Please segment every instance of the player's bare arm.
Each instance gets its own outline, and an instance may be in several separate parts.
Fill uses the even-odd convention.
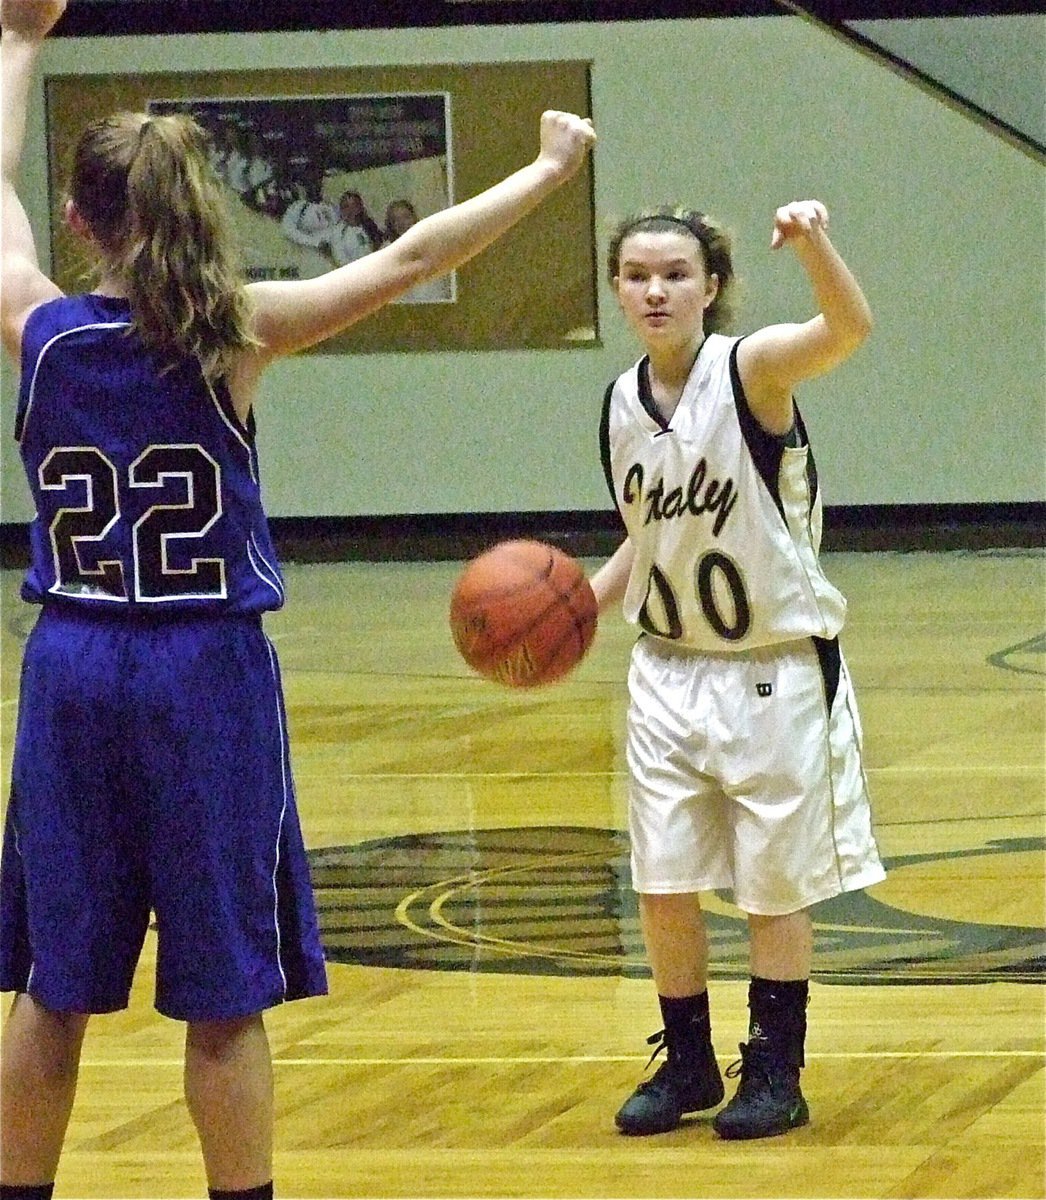
[[[345,266],[310,280],[256,283],[249,287],[257,308],[257,331],[264,345],[262,355],[272,358],[308,347],[336,333],[373,312],[421,282],[455,269],[482,251],[576,173],[596,137],[590,120],[570,113],[549,110],[541,116],[539,154],[529,164],[473,198],[423,219],[391,244]]]
[[[20,356],[21,335],[27,316],[34,306],[62,293],[40,269],[32,230],[16,188],[24,144],[28,95],[34,67],[43,39],[64,12],[67,0],[3,0],[0,11],[3,33],[0,43],[0,99],[2,119],[0,126],[0,272],[0,324],[5,347],[17,363]]]
[[[797,201],[776,210],[770,248],[791,247],[809,279],[819,311],[809,322],[767,326],[741,341],[737,362],[750,404],[759,422],[772,433],[786,434],[792,425],[792,392],[797,383],[826,373],[847,359],[871,333],[872,313],[858,282],[828,238],[828,211],[817,201]]]

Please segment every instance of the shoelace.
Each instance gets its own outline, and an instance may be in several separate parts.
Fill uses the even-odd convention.
[[[725,1077],[729,1079],[734,1079],[741,1075],[742,1087],[753,1082],[756,1073],[752,1068],[756,1066],[762,1057],[757,1050],[750,1044],[741,1043],[738,1047],[741,1057],[730,1064],[724,1073]],[[763,1075],[769,1083],[770,1075],[765,1064],[760,1064],[759,1074]]]
[[[773,1088],[774,1078],[767,1055],[763,1054],[761,1046],[740,1042],[737,1047],[741,1052],[741,1057],[731,1063],[723,1073],[727,1079],[736,1079],[742,1076],[738,1093],[750,1094],[758,1088],[761,1083]]]
[[[668,1049],[668,1044],[666,1034],[666,1030],[664,1028],[646,1038],[647,1044],[656,1046],[649,1059],[645,1069],[649,1069],[657,1056]]]

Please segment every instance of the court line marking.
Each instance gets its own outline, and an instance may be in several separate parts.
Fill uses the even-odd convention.
[[[322,1058],[282,1058],[273,1054],[273,1066],[394,1066],[573,1065],[644,1062],[647,1056],[625,1055],[534,1056],[488,1056],[466,1057],[439,1056],[367,1058],[326,1057]],[[806,1060],[973,1059],[1042,1059],[1046,1066],[1046,1051],[1024,1050],[981,1050],[927,1051],[905,1051],[831,1052],[805,1053]],[[169,1066],[181,1068],[184,1059],[93,1059],[83,1058],[79,1066],[100,1068]],[[718,1060],[729,1063],[738,1057],[734,1055],[716,1055]]]
[[[380,772],[338,772],[339,779],[360,780],[415,780],[500,779],[511,780],[526,779],[591,778],[628,778],[628,771],[623,770],[536,771],[508,770],[502,771]],[[971,765],[911,766],[893,766],[865,767],[868,774],[930,774],[983,775],[1044,774],[1046,769],[1042,764],[1015,764],[1009,763],[987,764],[980,763]]]

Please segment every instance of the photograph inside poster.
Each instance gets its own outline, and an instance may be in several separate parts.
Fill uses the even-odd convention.
[[[396,239],[417,220],[452,203],[449,93],[427,92],[285,98],[151,99],[147,110],[156,113],[187,112],[210,134],[214,169],[238,202],[231,205],[244,248],[247,276],[254,280],[308,278],[361,257]],[[419,284],[397,303],[451,303],[457,298],[453,274]]]

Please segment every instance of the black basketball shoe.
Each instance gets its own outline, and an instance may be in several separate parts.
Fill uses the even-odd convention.
[[[742,1058],[727,1069],[727,1078],[741,1077],[734,1098],[714,1117],[713,1128],[720,1137],[726,1139],[749,1139],[775,1136],[808,1123],[810,1119],[808,1105],[799,1087],[799,1067],[788,1063],[782,1056],[773,1054],[765,1041],[754,1040],[739,1046]]]
[[[647,1039],[648,1044],[658,1044],[649,1062],[667,1048],[668,1056],[652,1077],[639,1085],[617,1113],[615,1119],[618,1129],[628,1135],[643,1135],[667,1132],[677,1127],[683,1115],[711,1108],[720,1103],[725,1095],[723,1080],[710,1042],[699,1046],[693,1053],[686,1056],[674,1052],[662,1030]]]

